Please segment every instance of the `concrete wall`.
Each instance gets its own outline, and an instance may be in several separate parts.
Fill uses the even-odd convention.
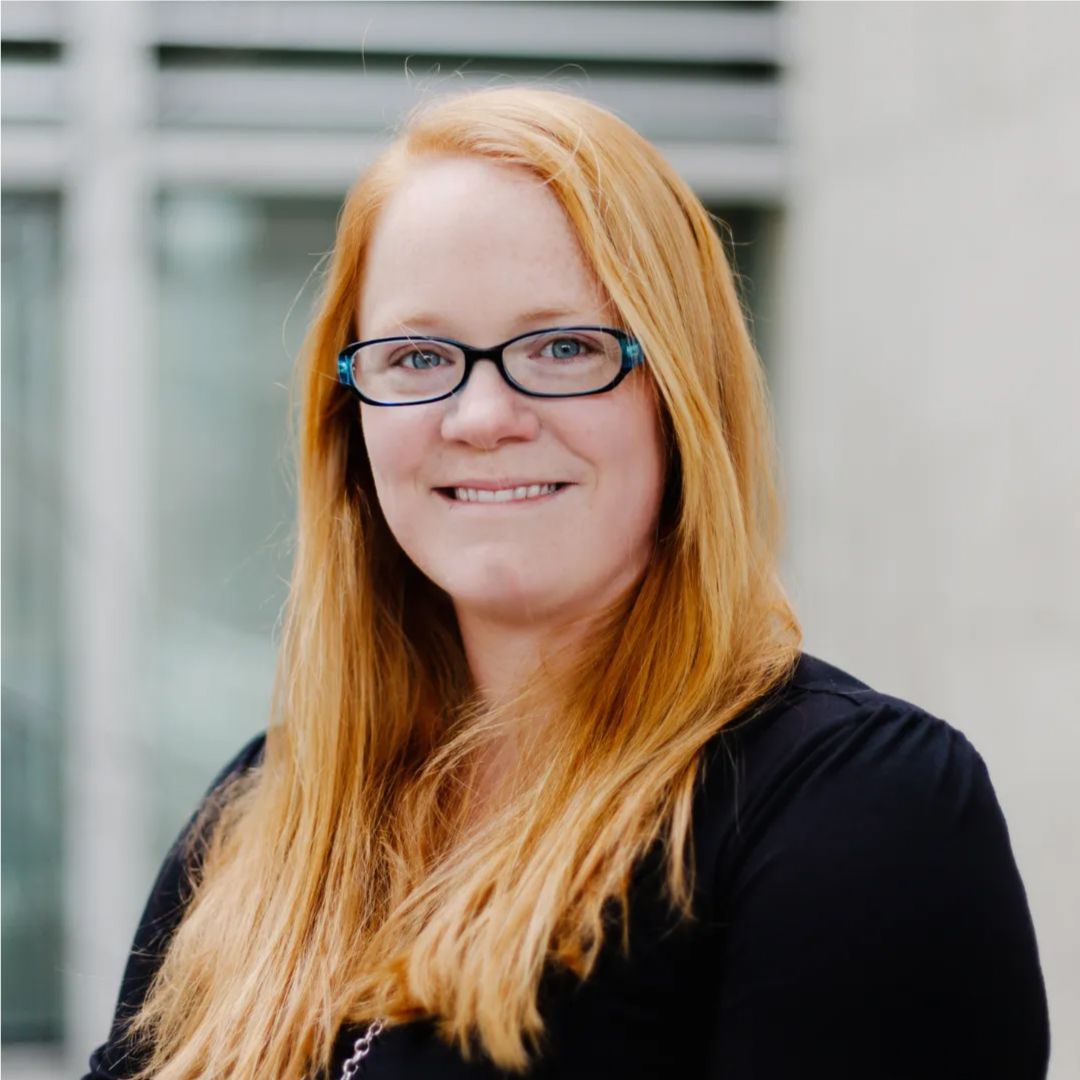
[[[807,631],[807,647],[887,691],[917,701],[967,734],[986,760],[1006,815],[1033,912],[1050,997],[1054,1079],[1080,1076],[1080,860],[1077,856],[1080,669],[1080,292],[1080,6],[1046,4],[817,4],[789,8],[791,184],[781,246],[782,267],[774,373],[790,510],[788,576]]]

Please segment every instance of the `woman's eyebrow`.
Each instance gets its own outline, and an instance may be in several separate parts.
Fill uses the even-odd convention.
[[[516,319],[513,325],[517,328],[522,328],[528,324],[570,318],[579,319],[581,309],[570,307],[553,307],[532,310],[523,314]]]
[[[530,310],[515,317],[509,325],[516,330],[538,323],[546,323],[559,320],[571,319],[579,323],[584,317],[581,313],[584,308],[566,307],[547,307]],[[433,332],[432,328],[444,328],[453,320],[430,313],[415,313],[398,319],[390,320],[390,324],[399,327],[406,333]]]

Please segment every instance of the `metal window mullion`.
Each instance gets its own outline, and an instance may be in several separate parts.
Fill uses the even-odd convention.
[[[148,424],[151,390],[146,312],[152,284],[147,232],[149,182],[141,147],[155,77],[144,34],[145,4],[66,4],[72,113],[63,190],[63,261],[67,302],[55,306],[64,317],[60,362],[63,391],[61,440],[65,489],[66,709],[65,913],[67,937],[67,1055],[76,1068],[107,1034],[117,988],[146,883],[142,867],[144,828],[140,742],[149,719],[141,707],[142,648],[147,626],[150,540],[148,525]]]

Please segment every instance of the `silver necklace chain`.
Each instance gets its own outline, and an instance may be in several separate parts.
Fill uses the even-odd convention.
[[[380,1018],[370,1024],[363,1035],[355,1040],[352,1054],[343,1064],[339,1080],[353,1080],[360,1067],[363,1060],[369,1053],[374,1040],[384,1027],[384,1020]]]

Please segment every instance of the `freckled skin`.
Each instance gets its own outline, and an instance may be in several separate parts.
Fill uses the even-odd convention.
[[[610,393],[574,399],[542,400],[519,394],[503,381],[492,363],[479,362],[462,392],[444,401],[395,409],[360,404],[362,428],[380,503],[391,530],[410,559],[453,599],[459,618],[507,628],[552,626],[596,613],[639,577],[648,561],[663,487],[664,457],[659,422],[646,371],[638,368]],[[385,205],[370,245],[358,311],[359,337],[366,339],[418,331],[485,347],[528,331],[554,326],[613,325],[613,313],[585,261],[570,225],[554,196],[525,170],[467,158],[440,158],[421,163]],[[485,507],[449,502],[433,489],[466,479],[566,481],[573,486],[538,502]],[[522,324],[523,314],[543,308],[564,312],[543,322]]]

